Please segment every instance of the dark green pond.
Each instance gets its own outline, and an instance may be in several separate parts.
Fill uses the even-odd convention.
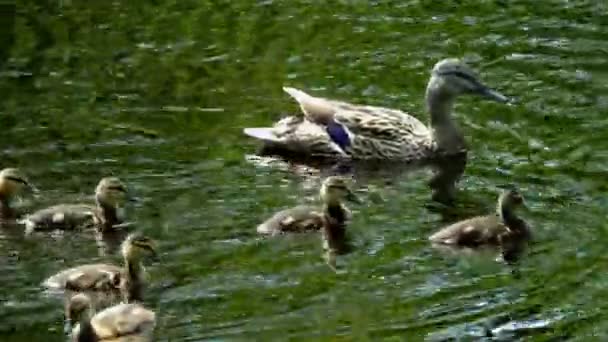
[[[608,154],[607,4],[601,1],[302,1],[128,1],[25,0],[16,5],[0,5],[0,141],[1,167],[19,166],[42,191],[40,198],[23,198],[22,209],[31,210],[62,201],[89,199],[99,178],[112,174],[123,178],[140,200],[129,210],[139,229],[159,241],[163,262],[150,265],[151,287],[145,302],[158,313],[157,337],[160,341],[295,340],[344,340],[471,341],[490,335],[505,341],[608,340],[608,272],[606,223]],[[465,98],[458,102],[455,115],[470,143],[469,161],[454,207],[438,211],[430,199],[427,171],[391,177],[379,172],[356,184],[364,204],[351,206],[354,216],[350,229],[355,251],[339,260],[339,273],[330,270],[322,259],[319,236],[307,235],[266,239],[256,236],[255,227],[277,209],[317,199],[318,172],[250,161],[260,145],[242,134],[242,127],[267,125],[298,108],[280,88],[287,84],[323,96],[408,110],[426,122],[423,95],[431,66],[444,57],[466,57],[488,83],[519,101],[511,107]],[[43,293],[39,282],[62,268],[95,261],[119,262],[118,255],[103,255],[90,232],[26,236],[18,229],[0,230],[0,341],[47,341],[64,339],[61,300]],[[517,266],[509,267],[488,257],[449,257],[431,248],[426,239],[432,232],[455,219],[492,211],[499,185],[516,183],[526,198],[529,209],[523,213],[533,227],[536,240]]]

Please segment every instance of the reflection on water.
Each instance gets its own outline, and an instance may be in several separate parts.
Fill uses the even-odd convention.
[[[115,175],[127,182],[142,200],[133,206],[134,228],[158,240],[163,263],[149,266],[151,284],[144,301],[158,316],[158,341],[241,340],[372,340],[394,338],[414,341],[483,339],[540,341],[557,339],[606,340],[606,305],[596,299],[607,295],[604,169],[608,162],[605,111],[607,85],[605,71],[606,31],[601,29],[608,13],[603,2],[462,2],[457,5],[440,2],[343,2],[328,4],[308,1],[154,2],[62,2],[26,0],[18,6],[0,5],[0,67],[1,167],[19,166],[41,190],[41,196],[22,206],[28,212],[57,203],[79,202],[101,177]],[[428,70],[444,57],[466,57],[490,84],[519,99],[516,105],[502,107],[462,98],[453,113],[470,146],[468,154],[434,167],[411,168],[394,165],[320,165],[247,155],[260,146],[241,134],[243,127],[257,127],[279,119],[275,114],[292,103],[280,90],[286,84],[354,101],[422,114]],[[54,272],[80,263],[120,263],[117,241],[97,244],[91,230],[24,236],[22,227],[0,227],[0,266],[0,340],[5,341],[63,340],[61,300],[41,294],[40,281]],[[536,239],[513,265],[495,262],[496,254],[446,257],[429,244],[426,237],[445,224],[493,210],[497,185],[516,184],[530,204],[529,218]],[[337,258],[335,273],[325,263],[319,234],[263,239],[256,237],[255,226],[277,209],[316,200],[320,181],[332,174],[353,174],[363,204],[353,206],[353,221],[347,226],[353,252]]]
[[[441,157],[422,163],[405,163],[382,161],[342,160],[338,161],[320,158],[310,158],[264,144],[259,151],[259,155],[269,157],[262,159],[249,157],[248,161],[261,165],[280,164],[281,160],[270,158],[274,156],[285,160],[286,168],[303,175],[314,173],[319,174],[325,177],[332,175],[351,175],[360,184],[365,184],[368,179],[385,179],[387,184],[408,174],[418,172],[422,169],[428,168],[432,170],[433,174],[428,183],[432,193],[432,199],[441,203],[450,204],[456,197],[456,185],[462,176],[466,167],[467,152]]]

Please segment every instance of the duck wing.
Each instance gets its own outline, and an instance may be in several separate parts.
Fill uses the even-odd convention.
[[[261,234],[268,234],[273,235],[288,232],[298,232],[313,231],[321,229],[323,222],[323,215],[321,211],[318,207],[305,205],[298,206],[283,210],[278,212],[257,227],[257,232]]]
[[[329,136],[329,140],[335,142],[342,150],[347,151],[356,159],[392,159],[413,160],[424,159],[434,149],[432,132],[421,121],[407,113],[400,110],[381,107],[355,104],[312,96],[298,89],[285,87],[284,90],[297,101],[308,120],[325,127],[326,132]],[[336,130],[331,129],[334,122],[344,127],[339,133],[339,139],[333,134]],[[342,130],[350,138],[345,145],[344,140]]]
[[[428,128],[416,118],[407,113],[400,110],[382,107],[354,104],[342,101],[333,100],[312,96],[300,90],[288,87],[282,88],[298,102],[305,115],[313,122],[325,124],[334,120],[346,126],[353,134],[374,137],[378,139],[397,140],[401,140],[404,134],[410,134],[415,136],[426,137],[429,133]]]
[[[277,146],[290,151],[307,155],[331,157],[347,157],[346,153],[332,138],[328,133],[324,126],[312,122],[306,118],[293,116],[287,116],[276,123],[271,127],[259,127],[245,128],[243,131],[246,135],[263,141],[271,146]]]

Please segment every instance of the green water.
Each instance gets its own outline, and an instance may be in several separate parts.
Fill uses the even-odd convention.
[[[158,341],[313,340],[472,341],[491,333],[496,341],[608,340],[606,237],[606,194],[608,78],[605,63],[608,40],[606,3],[599,1],[331,1],[149,1],[21,1],[16,6],[0,5],[0,135],[1,167],[20,166],[43,192],[39,199],[26,198],[21,207],[35,209],[57,202],[89,199],[99,178],[112,174],[124,178],[139,199],[129,213],[139,229],[159,241],[163,262],[149,266],[151,285],[145,304],[156,311]],[[242,134],[242,127],[265,126],[297,108],[280,87],[291,84],[318,95],[408,110],[425,119],[423,95],[430,67],[439,59],[466,56],[487,83],[519,101],[512,107],[466,98],[459,101],[455,115],[470,143],[469,161],[453,208],[439,210],[431,203],[426,171],[390,177],[381,173],[358,183],[357,191],[365,203],[351,206],[354,216],[350,229],[355,250],[339,260],[340,273],[333,273],[322,260],[318,235],[261,239],[254,227],[277,209],[315,199],[320,177],[313,170],[250,162],[259,145]],[[89,232],[24,237],[19,228],[0,230],[0,340],[5,341],[62,341],[62,308],[60,299],[42,294],[39,282],[64,267],[96,261],[120,261],[116,255],[103,255]],[[535,242],[517,266],[509,267],[485,257],[449,257],[431,248],[425,238],[441,226],[462,217],[492,211],[499,184],[518,184],[530,208],[523,213],[533,227]]]

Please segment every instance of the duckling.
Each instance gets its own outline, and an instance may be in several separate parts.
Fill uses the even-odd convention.
[[[429,237],[430,241],[437,244],[452,245],[467,247],[478,247],[484,245],[490,245],[506,247],[512,247],[512,244],[531,239],[531,233],[526,222],[516,215],[515,209],[525,204],[522,194],[515,190],[505,190],[499,197],[496,213],[488,215],[475,217],[455,223],[444,228]]]
[[[0,221],[15,219],[18,215],[11,206],[11,200],[25,188],[35,193],[37,190],[28,180],[26,176],[18,169],[14,168],[4,168],[0,173]]]
[[[92,301],[87,295],[80,293],[71,297],[67,303],[66,308],[66,331],[72,330],[72,341],[79,342],[110,341],[152,341],[156,322],[156,318],[154,312],[145,308],[143,305],[135,303],[123,303],[109,307],[95,314]],[[79,322],[74,326],[71,330],[73,322]]]
[[[335,194],[335,187],[345,182],[339,177],[328,177],[322,184],[320,192],[320,197],[325,206],[321,207],[312,205],[300,205],[280,211],[275,214],[257,227],[257,232],[261,234],[275,235],[283,233],[317,231],[321,229],[324,224],[324,211],[331,207],[332,213],[336,217],[330,222],[344,222],[350,218],[350,212],[339,200]],[[355,195],[347,189],[346,198],[353,201],[357,200]]]
[[[118,292],[125,302],[142,301],[145,278],[145,271],[141,261],[144,256],[148,256],[157,257],[155,245],[154,241],[138,233],[133,233],[128,236],[123,243],[121,249],[124,260],[124,267],[107,264],[90,264],[78,266],[64,270],[48,278],[43,282],[43,286],[52,289],[61,289],[79,292],[90,291],[107,293],[112,295]]]
[[[120,179],[113,177],[105,177],[99,182],[96,188],[95,193],[96,205],[88,204],[61,204],[49,207],[38,211],[28,216],[21,222],[25,224],[27,232],[38,230],[65,230],[83,227],[94,226],[101,232],[112,230],[121,222],[117,214],[117,209],[123,205],[127,198],[127,189]]]

